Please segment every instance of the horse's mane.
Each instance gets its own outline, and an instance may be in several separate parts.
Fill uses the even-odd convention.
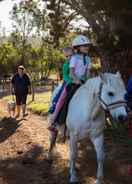
[[[107,82],[110,86],[115,85],[117,84],[117,81],[119,85],[123,87],[124,89],[124,84],[122,79],[121,76],[115,75],[117,74],[109,73],[104,73],[102,74],[105,81],[106,82]],[[101,79],[101,75],[98,75],[98,76],[91,78],[86,81],[85,85],[88,87],[90,83],[90,86],[92,86],[96,84],[97,86],[95,87],[97,87],[99,83],[100,85]]]
[[[97,90],[100,84],[101,80],[102,79],[98,76],[92,78],[90,78],[85,82],[84,87],[85,87],[89,90],[92,91],[92,89],[95,90]]]

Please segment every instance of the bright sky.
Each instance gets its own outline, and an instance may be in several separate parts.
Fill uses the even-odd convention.
[[[23,0],[5,0],[1,2],[0,3],[0,22],[2,23],[2,27],[5,27],[6,28],[5,32],[6,30],[6,33],[11,31],[12,27],[11,29],[11,22],[9,13],[12,9],[14,3],[18,3]],[[77,25],[74,27],[79,27],[81,26],[82,28],[83,24],[85,26],[88,24],[84,21],[79,22],[81,21],[77,22],[79,23],[75,22],[77,23],[72,22]]]
[[[19,0],[5,0],[1,2],[0,3],[0,20],[2,24],[3,25],[1,26],[6,28],[6,31],[10,31],[11,29],[11,21],[9,17],[10,17],[9,12],[10,12],[12,8],[14,3],[21,1]]]

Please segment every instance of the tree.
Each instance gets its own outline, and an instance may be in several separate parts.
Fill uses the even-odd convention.
[[[72,11],[70,10],[68,5],[64,4],[62,0],[46,0],[47,6],[48,27],[50,31],[51,40],[54,47],[55,48],[59,48],[60,43],[60,39],[66,36],[66,34],[70,31],[71,27],[70,22],[76,17],[77,13],[74,11]]]
[[[26,58],[26,52],[28,48],[30,45],[28,41],[31,35],[35,25],[34,26],[34,21],[33,17],[34,13],[34,9],[36,8],[37,4],[35,1],[22,1],[18,4],[14,4],[11,14],[11,18],[13,21],[13,28],[14,30],[12,34],[12,41],[14,45],[14,47],[15,45],[20,52],[21,54],[21,59],[20,63],[23,64],[25,64]]]
[[[63,2],[67,4],[79,14],[83,16],[88,23],[90,27],[92,33],[94,33],[96,41],[100,48],[103,48],[107,54],[109,56],[116,52],[120,50],[121,52],[125,50],[130,49],[132,48],[132,42],[129,41],[132,39],[132,26],[131,22],[132,16],[132,12],[130,7],[132,7],[132,1],[128,0],[124,1],[124,0],[86,0],[63,0]],[[114,63],[112,58],[111,57],[112,65],[116,65],[120,68],[118,61]],[[125,63],[124,61],[124,66],[126,66]]]
[[[10,43],[6,42],[0,45],[0,47],[1,52],[0,53],[0,71],[1,75],[8,75],[12,73],[16,67],[17,63],[19,59],[19,54],[18,54],[16,49],[14,48],[13,47]]]

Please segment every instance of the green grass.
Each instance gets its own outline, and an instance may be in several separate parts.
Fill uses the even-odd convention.
[[[45,114],[48,112],[48,104],[46,103],[42,104],[44,103],[37,104],[39,103],[32,102],[28,107],[28,109],[32,110],[31,111],[35,113],[44,115]]]
[[[43,92],[45,93],[36,94],[35,97],[35,101],[32,102],[31,100],[31,96],[29,97],[27,102],[28,106],[28,110],[29,109],[33,112],[38,114],[42,114],[42,115],[47,113],[48,111],[49,104],[50,100],[51,93],[49,92]]]
[[[44,93],[39,93],[35,94],[35,101],[32,101],[32,96],[30,95],[28,96],[27,101],[27,108],[33,112],[39,114],[43,115],[47,114],[50,100],[51,92],[42,92]],[[11,99],[11,96],[6,96],[4,97],[3,98],[3,99],[8,101],[9,100]]]

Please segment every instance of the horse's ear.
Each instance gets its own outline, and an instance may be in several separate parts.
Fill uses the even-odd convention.
[[[100,77],[102,82],[105,83],[107,83],[107,80],[105,74],[101,73],[100,72]]]

